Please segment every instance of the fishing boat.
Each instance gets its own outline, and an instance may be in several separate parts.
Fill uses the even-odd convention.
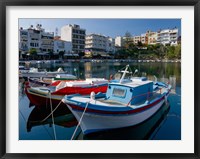
[[[136,125],[141,123],[148,119],[158,111],[161,107],[167,100],[171,87],[170,85],[160,82],[147,80],[146,78],[132,77],[132,71],[129,71],[129,65],[127,65],[125,70],[121,71],[121,78],[116,80],[108,84],[108,88],[104,99],[95,99],[95,94],[93,91],[91,94],[91,98],[87,98],[79,96],[64,96],[63,101],[74,115],[79,123],[82,130],[83,134],[87,134],[95,132],[118,128],[122,128]],[[130,77],[126,76],[130,74]]]
[[[41,70],[37,68],[30,68],[30,70],[26,72],[24,72],[20,71],[20,75],[18,76],[23,77],[35,77],[33,78],[47,77],[52,78],[58,75],[59,74],[67,74],[67,72],[63,71],[63,70],[62,68],[58,68],[58,70],[56,71],[50,72],[46,71],[46,69]]]
[[[30,84],[30,86],[35,87],[48,86],[57,81],[68,81],[77,80],[77,77],[73,75],[69,74],[58,74],[53,78],[49,78],[45,77],[35,78],[31,77],[33,78],[28,78],[28,80]]]
[[[92,133],[85,135],[83,133],[79,133],[76,139],[77,140],[147,140],[151,139],[150,140],[154,139],[155,136],[158,131],[162,126],[166,120],[168,116],[167,116],[169,112],[170,108],[169,104],[163,104],[163,106],[151,117],[144,122],[141,123],[134,126],[122,128],[115,129],[111,129],[106,131],[99,131],[95,133]]]
[[[107,80],[103,78],[87,78],[86,80],[64,81],[58,81],[51,84],[50,86],[46,87],[32,87],[27,83],[25,87],[25,92],[30,101],[31,104],[37,106],[47,106],[51,105],[54,107],[58,105],[58,104],[62,104],[62,100],[65,95],[68,95],[75,94],[88,96],[91,92],[95,92],[97,95],[97,97],[101,97],[105,96],[105,93],[107,89],[108,84],[108,80]]]

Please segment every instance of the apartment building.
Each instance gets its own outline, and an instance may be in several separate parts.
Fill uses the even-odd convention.
[[[88,34],[90,35],[86,35],[86,39],[85,44],[86,42],[85,49],[85,53],[87,56],[96,55],[101,55],[105,56],[108,53],[114,53],[115,51],[115,40],[113,38],[109,37],[99,34]]]
[[[144,44],[148,44],[148,34],[144,33],[145,34],[141,34],[141,43]]]
[[[170,36],[170,45],[177,45],[179,41],[178,30],[176,27],[175,29],[171,29],[169,32]]]
[[[116,49],[115,48],[115,39],[111,38],[112,37],[107,37],[107,45],[106,52],[111,53],[115,53]]]
[[[147,31],[148,43],[150,45],[155,45],[157,41],[157,32]]]
[[[172,29],[170,29],[160,30],[158,32],[157,39],[157,43],[165,45],[177,45],[178,43],[178,29],[176,28]]]
[[[123,47],[125,42],[125,41],[124,37],[118,36],[115,38],[115,46],[118,47]]]
[[[141,42],[141,36],[134,36],[133,38],[133,42],[134,44],[138,44],[138,42]]]
[[[88,34],[90,35],[86,35],[85,48],[87,50],[93,51],[93,54],[97,54],[102,52],[106,52],[107,42],[107,37],[103,35],[97,34]]]
[[[24,29],[21,27],[19,31],[19,50],[25,52],[29,52],[30,50],[34,48],[37,52],[38,53],[45,52],[50,53],[48,52],[53,52],[53,41],[54,33],[52,32],[46,32],[45,29],[43,29],[41,24],[37,24],[35,28],[34,28],[32,24],[28,29]]]
[[[64,52],[66,54],[70,54],[72,51],[72,43],[70,42],[58,39],[55,39],[54,37],[54,54],[59,54],[60,52]]]
[[[79,53],[84,52],[85,48],[85,36],[86,30],[79,27],[81,26],[74,24],[73,25],[69,24],[70,25],[63,26],[61,29],[61,40],[67,41],[72,43],[72,52],[77,53]]]

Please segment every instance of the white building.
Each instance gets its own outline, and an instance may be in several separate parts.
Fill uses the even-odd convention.
[[[72,51],[72,43],[71,42],[63,41],[65,40],[54,39],[54,54],[59,54],[59,52],[62,52],[66,54],[70,54]]]
[[[54,33],[50,32],[45,32],[45,29],[43,29],[41,24],[37,24],[37,25],[34,29],[33,25],[32,25],[27,29],[20,28],[19,33],[20,37],[19,38],[19,50],[24,52],[28,52],[32,49],[35,49],[37,53],[46,52],[53,52],[53,41]]]
[[[103,35],[97,34],[88,34],[90,35],[86,35],[85,45],[85,49],[91,49],[95,51],[104,51],[104,52],[106,51],[107,43],[107,37]]]
[[[174,29],[172,29],[168,32],[170,32],[170,44],[173,45],[177,45],[178,43],[178,39],[179,41],[178,36],[179,38],[178,33],[178,29],[176,28]]]
[[[86,42],[85,49],[86,50],[85,53],[88,54],[97,55],[101,55],[105,56],[108,53],[114,53],[115,51],[115,42],[113,38],[109,37],[99,34],[88,34],[90,35],[86,35],[86,39],[85,44]]]
[[[148,35],[146,33],[142,33],[144,34],[141,34],[141,43],[144,44],[148,44]]]
[[[68,24],[70,25],[63,26],[61,29],[61,40],[68,41],[72,43],[72,50],[75,54],[76,53],[84,52],[85,48],[85,34],[86,30],[79,27],[81,26],[77,25],[73,24],[75,25]]]
[[[158,31],[157,39],[157,43],[165,45],[177,45],[178,43],[178,29],[176,28],[174,29],[167,29]]]
[[[106,51],[109,53],[115,53],[116,49],[115,48],[115,39],[111,38],[112,37],[107,37],[107,46]]]
[[[123,47],[124,45],[125,40],[124,37],[118,36],[115,38],[115,46],[118,47]]]
[[[134,36],[133,39],[134,44],[138,44],[138,42],[141,42],[141,36]]]

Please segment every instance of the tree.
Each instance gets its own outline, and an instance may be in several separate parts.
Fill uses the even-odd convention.
[[[65,51],[59,51],[59,55],[63,60],[63,58]]]
[[[125,48],[129,49],[127,48],[129,48],[129,44],[133,42],[132,41],[131,37],[132,37],[131,33],[127,31],[124,36],[125,38]]]
[[[83,57],[85,54],[85,52],[80,52],[79,55],[81,57]]]
[[[141,41],[138,41],[137,45],[140,47],[144,46],[143,45]]]
[[[36,48],[31,48],[29,51],[29,53],[33,58],[34,59],[37,54],[37,52]]]
[[[175,58],[175,54],[174,53],[175,47],[173,46],[166,46],[167,50],[167,52],[166,56],[168,59],[172,59]]]
[[[181,57],[181,45],[179,43],[175,48],[174,53],[176,58],[180,59]]]
[[[53,50],[49,50],[49,58],[51,59],[53,56],[54,55]]]
[[[130,32],[128,31],[127,30],[124,37],[129,38],[133,37],[132,36]]]

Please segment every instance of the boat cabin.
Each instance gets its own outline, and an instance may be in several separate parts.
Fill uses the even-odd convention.
[[[152,96],[153,92],[153,82],[151,81],[140,79],[142,80],[136,79],[138,80],[133,80],[132,82],[118,83],[110,83],[108,86],[108,88],[106,94],[106,99],[115,101],[128,105],[128,104],[132,105],[143,102],[147,100]]]

